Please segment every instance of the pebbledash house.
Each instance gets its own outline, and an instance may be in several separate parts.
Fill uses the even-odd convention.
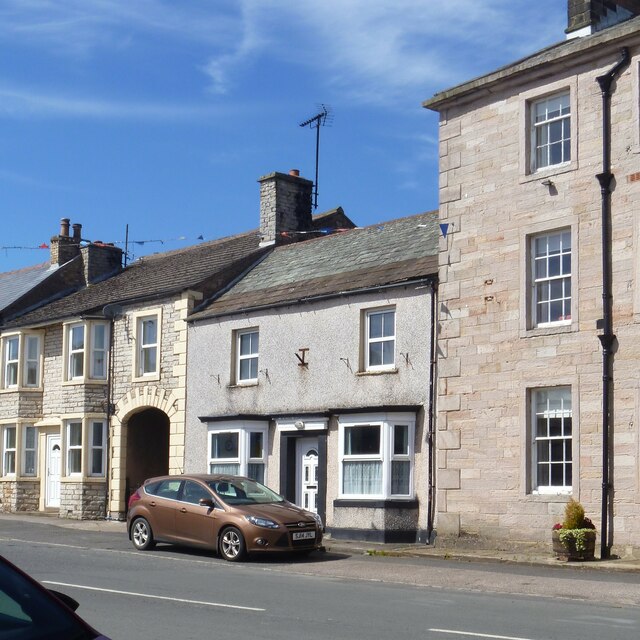
[[[503,541],[549,542],[552,525],[562,519],[563,508],[570,495],[580,500],[597,527],[602,555],[637,553],[640,522],[640,211],[640,1],[569,0],[566,40],[503,68],[437,94],[424,105],[440,113],[440,222],[448,231],[439,244],[439,313],[437,535]]]
[[[274,248],[267,238],[290,241],[294,231],[300,237],[323,235],[332,228],[354,227],[340,208],[317,216],[311,216],[311,182],[296,175],[273,173],[260,179],[261,228],[174,251],[147,256],[122,268],[122,251],[111,245],[83,240],[79,231],[69,236],[69,221],[64,219],[59,236],[52,238],[52,250],[64,249],[63,264],[80,263],[84,277],[83,285],[68,286],[35,295],[36,280],[23,281],[23,299],[31,286],[35,302],[18,306],[18,293],[5,301],[16,312],[3,318],[0,333],[1,372],[0,377],[0,512],[39,511],[81,519],[123,518],[128,496],[148,476],[184,471],[186,379],[187,371],[187,317],[195,306],[232,283]],[[9,273],[6,281],[16,282]]]
[[[185,471],[239,473],[265,482],[293,502],[320,515],[333,538],[413,542],[427,540],[433,531],[434,488],[433,479],[433,390],[435,354],[434,325],[438,235],[437,216],[432,212],[277,247],[231,288],[197,308],[189,318]]]

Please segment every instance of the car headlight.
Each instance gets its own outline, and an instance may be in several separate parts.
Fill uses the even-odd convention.
[[[272,520],[251,515],[244,516],[247,521],[256,526],[272,529],[277,529],[280,525]]]
[[[318,525],[321,530],[323,528],[323,524],[322,519],[319,514],[315,513],[312,514]]]

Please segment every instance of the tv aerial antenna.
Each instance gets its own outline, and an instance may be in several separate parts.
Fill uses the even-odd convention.
[[[300,127],[308,127],[312,129],[316,129],[315,171],[315,178],[313,196],[313,206],[316,210],[318,206],[318,178],[319,158],[320,128],[323,126],[330,125],[333,119],[333,115],[329,106],[325,104],[318,105],[320,110],[317,114],[301,123],[300,122]]]

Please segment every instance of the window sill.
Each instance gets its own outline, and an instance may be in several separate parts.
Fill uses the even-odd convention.
[[[522,184],[531,182],[540,181],[559,175],[576,171],[578,168],[578,163],[573,161],[565,164],[556,165],[519,176],[519,183]]]
[[[100,380],[94,379],[84,378],[82,379],[66,380],[62,382],[62,386],[71,386],[94,385],[107,385],[107,379],[101,379]]]
[[[417,499],[409,497],[405,499],[399,498],[339,498],[333,501],[334,508],[378,508],[387,509],[391,508],[400,509],[417,509],[419,504]]]
[[[391,374],[395,374],[399,373],[399,369],[395,368],[370,370],[356,372],[356,376],[366,377],[367,376],[375,376]]]
[[[136,383],[145,382],[156,382],[160,380],[160,373],[154,373],[152,374],[148,374],[140,376],[132,376],[131,381]]]
[[[257,381],[244,382],[232,384],[230,384],[226,387],[229,389],[233,389],[248,388],[255,387],[259,386],[259,382],[256,380]]]
[[[534,491],[530,492],[529,496],[537,502],[549,503],[558,502],[566,502],[567,498],[571,497],[573,493],[571,490],[560,490],[556,492],[548,492],[550,493]]]
[[[560,324],[521,330],[520,335],[521,338],[527,338],[541,336],[545,336],[570,333],[578,331],[578,322],[573,322],[569,324]]]

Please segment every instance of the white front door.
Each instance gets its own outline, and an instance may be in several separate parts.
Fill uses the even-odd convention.
[[[60,486],[61,464],[61,439],[59,434],[49,434],[47,438],[46,463],[45,507],[60,507]]]
[[[297,486],[297,502],[299,506],[314,513],[318,511],[318,438],[303,438],[297,441],[297,467],[298,471]]]

